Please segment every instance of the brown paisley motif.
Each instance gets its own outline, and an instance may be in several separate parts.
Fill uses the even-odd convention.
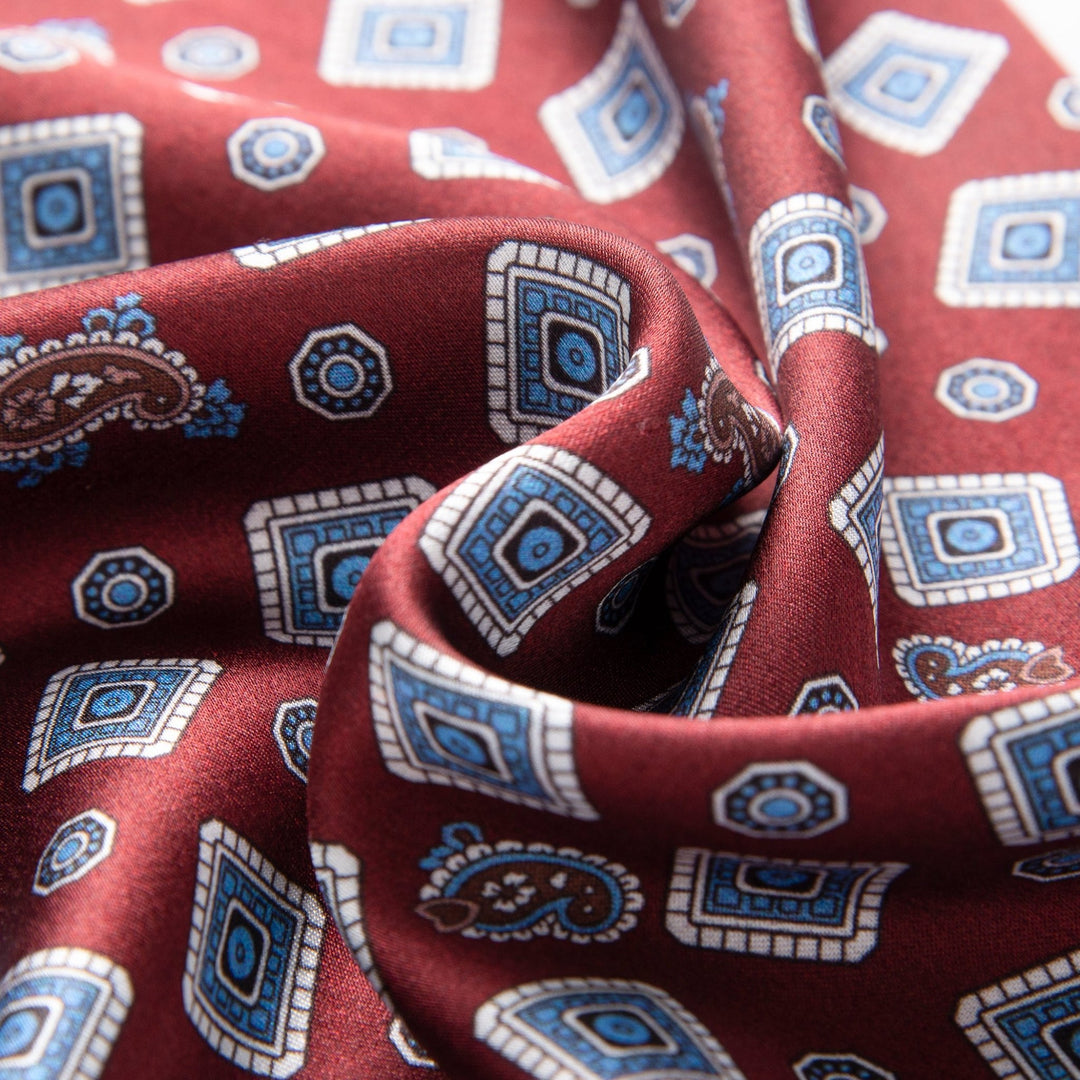
[[[576,867],[533,858],[524,853],[512,861],[500,861],[468,877],[454,896],[422,902],[415,910],[429,919],[443,932],[453,932],[477,924],[496,932],[529,922],[558,906],[566,921],[584,934],[603,925],[610,919],[614,897],[600,876],[583,865]]]
[[[173,362],[180,354],[157,355],[146,349],[110,342],[61,348],[42,353],[0,378],[0,453],[33,452],[100,421],[124,415],[137,427],[166,426],[180,421],[191,408],[197,406],[194,372]]]
[[[743,475],[748,482],[759,478],[766,474],[775,462],[779,448],[779,434],[763,415],[747,402],[716,361],[712,359],[708,367],[702,389],[700,408],[705,446],[710,455],[719,463],[729,463],[736,453],[743,459]]]

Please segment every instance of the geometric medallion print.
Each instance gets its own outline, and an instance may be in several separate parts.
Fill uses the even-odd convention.
[[[142,125],[127,113],[72,117],[0,127],[0,296],[7,296],[149,265],[140,177]]]
[[[1047,883],[1080,877],[1080,849],[1061,849],[1038,856],[1018,861],[1014,864],[1012,872],[1015,876],[1042,883]]]
[[[671,714],[709,720],[715,713],[758,593],[757,583],[749,579],[730,602],[723,623],[711,640],[711,644],[689,680],[683,688]]]
[[[1059,171],[969,181],[955,190],[949,205],[937,277],[936,294],[941,302],[954,307],[1058,307],[1080,305],[1080,172]]]
[[[751,230],[749,242],[750,262],[762,325],[774,377],[787,347],[807,333],[826,330],[850,333],[872,346],[877,342],[856,222],[850,210],[833,197],[810,193],[784,198],[762,213]]]
[[[536,1080],[668,1080],[693,1080],[710,1077],[720,1080],[746,1080],[726,1051],[692,1014],[664,991],[644,983],[620,979],[568,978],[525,984],[501,992],[478,1008],[474,1023],[474,1035]]]
[[[614,39],[597,67],[576,84],[546,100],[539,111],[540,121],[581,193],[592,202],[606,203],[629,197],[649,187],[666,170],[679,149],[685,125],[683,104],[635,2],[624,1]]]
[[[315,253],[343,242],[392,228],[417,223],[411,220],[406,220],[330,231],[272,241],[267,241],[232,249],[233,256],[244,266],[253,269],[270,270],[298,258]]]
[[[51,31],[50,27],[38,25],[9,27],[0,30],[0,68],[22,74],[30,72],[58,70],[80,61],[80,53],[73,43],[67,39],[68,35]]]
[[[807,761],[789,761],[751,764],[711,794],[713,819],[717,824],[745,835],[766,838],[807,838],[819,835],[844,823],[848,816],[846,787]]]
[[[237,78],[255,69],[258,65],[260,57],[258,43],[250,35],[229,27],[214,26],[187,30],[165,42],[162,48],[162,63],[169,70],[188,79],[203,80],[229,80]]]
[[[626,553],[644,537],[652,518],[630,496],[594,466],[563,449],[549,445],[531,444],[504,453],[468,476],[437,506],[418,543],[430,564],[448,586],[479,633],[501,657],[513,653],[536,622],[570,592]]]
[[[1007,846],[1052,841],[1080,834],[1080,690],[1056,694],[972,719],[961,734],[960,744],[988,817],[1001,842]]]
[[[239,834],[218,820],[208,820],[200,828],[199,865],[182,991],[185,1011],[206,1042],[222,1056],[246,1070],[264,1076],[289,1077],[303,1066],[325,916],[316,897],[286,879]]]
[[[817,144],[829,154],[842,168],[846,167],[843,158],[843,152],[838,125],[827,100],[819,95],[810,95],[804,100],[802,112],[803,123]]]
[[[110,661],[69,667],[51,676],[39,705],[28,749],[22,788],[29,793],[59,773],[89,761],[120,756],[154,758],[170,753],[222,668],[215,661],[188,659],[137,661]]]
[[[108,857],[111,853],[116,831],[116,822],[102,811],[91,809],[73,817],[59,827],[40,857],[35,874],[32,890],[35,894],[44,896],[80,878]]]
[[[419,175],[431,180],[477,178],[515,180],[557,187],[561,184],[531,168],[492,152],[484,140],[462,129],[448,128],[413,129],[409,136],[411,168]]]
[[[885,479],[880,541],[897,596],[916,606],[941,606],[1017,595],[1067,580],[1080,565],[1076,537],[1062,483],[1046,474],[1011,474],[899,477]]]
[[[896,1075],[853,1054],[809,1053],[792,1066],[799,1080],[896,1080]]]
[[[789,715],[820,714],[851,711],[859,708],[859,704],[854,694],[840,674],[831,674],[811,679],[804,683],[789,711]]]
[[[402,478],[255,502],[244,517],[261,603],[265,634],[273,640],[300,645],[331,646],[355,587],[372,556],[392,529],[436,490],[415,475]]]
[[[718,269],[715,251],[712,244],[704,238],[694,234],[684,233],[656,243],[658,249],[669,256],[676,265],[696,279],[707,288],[713,284],[718,274]]]
[[[306,783],[308,767],[317,703],[314,698],[283,702],[278,708],[273,727],[273,734],[285,764],[289,771]]]
[[[896,150],[920,156],[939,152],[955,134],[1008,53],[1008,41],[998,34],[950,26],[891,11],[879,11],[869,17],[826,61],[823,72],[833,106],[843,120],[862,134]]]
[[[142,546],[97,553],[71,584],[77,616],[84,622],[106,629],[145,624],[171,606],[174,598],[174,574],[171,568]]]
[[[860,564],[869,590],[876,627],[879,589],[880,525],[882,512],[883,440],[882,435],[867,460],[829,503],[830,524],[843,538],[854,552]]]
[[[309,846],[315,874],[323,899],[341,936],[367,980],[393,1016],[388,1028],[388,1038],[405,1062],[418,1067],[431,1068],[436,1065],[418,1043],[398,1015],[374,960],[367,935],[362,904],[362,864],[356,855],[343,845],[324,843],[312,840]]]
[[[249,120],[228,137],[227,148],[231,170],[235,178],[260,190],[271,191],[303,182],[325,155],[325,146],[321,133],[312,125],[287,117],[273,117]]]
[[[1051,115],[1061,126],[1071,130],[1080,130],[1080,79],[1073,77],[1063,77],[1056,82],[1047,101],[1047,106]]]
[[[369,417],[377,411],[393,388],[390,366],[385,347],[354,324],[342,324],[310,332],[288,366],[294,394],[298,403],[331,420],[340,420]]]
[[[478,90],[492,82],[495,72],[500,30],[501,0],[331,0],[318,66],[319,77],[332,85],[447,90]]]
[[[372,627],[370,650],[371,705],[376,736],[387,769],[395,775],[413,782],[452,786],[539,809],[589,820],[599,817],[580,789],[573,758],[572,707],[569,701],[509,683],[440,654],[385,620]]]
[[[1066,1080],[1080,1077],[1080,952],[1072,952],[964,996],[957,1005],[955,1020],[998,1077],[1034,1080]]]
[[[732,599],[743,583],[751,554],[755,547],[765,518],[765,510],[760,510],[741,515],[728,523],[698,525],[682,537],[671,550],[667,571],[666,596],[670,615],[682,636],[691,643],[702,644],[710,640],[722,622]]]
[[[129,973],[106,957],[80,948],[54,948],[41,950],[23,958],[0,979],[0,1075],[7,1080],[92,1080],[101,1074],[134,998]]]
[[[888,220],[888,214],[881,202],[873,192],[855,185],[849,185],[849,195],[860,242],[864,246],[877,239]]]
[[[666,928],[683,944],[703,948],[801,960],[856,963],[864,959],[877,945],[880,911],[885,892],[892,881],[907,868],[905,864],[889,862],[877,863],[818,862],[737,855],[694,848],[677,849],[667,904]]]
[[[1034,379],[1013,363],[985,358],[975,358],[943,369],[934,392],[938,402],[955,415],[965,419],[1001,422],[1014,418],[1031,410],[1035,404],[1038,387]]]
[[[650,559],[626,575],[615,584],[596,609],[595,627],[598,633],[614,635],[622,631],[633,615],[642,592],[656,559]]]
[[[488,255],[486,295],[488,402],[490,424],[503,441],[517,446],[572,416],[604,393],[620,377],[629,362],[630,287],[615,273],[583,256],[549,247],[510,240],[499,245]]]

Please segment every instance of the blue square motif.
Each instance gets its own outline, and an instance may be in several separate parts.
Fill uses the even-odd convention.
[[[622,1080],[642,1074],[652,1076],[664,1074],[715,1076],[719,1073],[677,1021],[647,995],[630,991],[593,991],[559,993],[524,1006],[516,1012],[517,1018],[604,1080]]]
[[[515,332],[519,413],[553,423],[569,418],[598,396],[619,377],[625,362],[622,314],[616,301],[590,290],[578,289],[540,274],[534,277],[519,275],[515,282]]]
[[[211,901],[199,972],[199,984],[203,1000],[211,1004],[221,1020],[255,1042],[264,1043],[271,1052],[276,1043],[288,992],[287,983],[301,920],[297,911],[268,893],[262,883],[232,859],[223,854],[219,865],[216,891]]]
[[[23,783],[24,790],[30,791],[59,773],[93,759],[118,756],[156,757],[171,752],[196,708],[222,669],[215,662],[199,660],[112,661],[63,669],[50,679],[39,705],[29,745]]]
[[[357,85],[454,90],[477,90],[489,84],[494,77],[498,48],[501,0],[331,0],[318,67],[320,76],[332,85]]]
[[[7,138],[0,141],[0,296],[148,265],[139,173],[142,128],[130,115],[102,116],[63,118],[37,125],[24,124],[2,129]]]
[[[182,987],[184,1008],[193,1025],[218,1054],[253,1073],[281,1078],[290,1076],[304,1066],[311,1006],[325,917],[315,897],[284,877],[264,856],[224,823],[214,819],[204,822],[199,829],[199,865]]]
[[[25,978],[0,998],[0,1078],[11,1080],[32,1074],[44,1077],[57,1077],[80,1064],[79,1046],[84,1040],[86,1029],[95,1027],[100,999],[107,993],[100,981],[76,974],[43,973]],[[17,1060],[8,1068],[4,1059],[20,1059],[33,1063],[24,1071]]]
[[[544,471],[522,464],[507,476],[459,544],[461,558],[505,622],[510,625],[539,600],[557,590],[562,583],[617,544],[624,531],[562,481]]]
[[[887,42],[855,75],[843,83],[844,91],[867,108],[898,122],[923,129],[932,121],[952,92],[970,62],[966,56],[913,48],[903,43]]]
[[[1004,200],[989,202],[978,209],[967,279],[973,283],[1073,283],[1080,282],[1080,196],[1049,199]]]
[[[1019,783],[1019,794],[1038,834],[1067,835],[1080,829],[1080,712],[1058,718],[1050,726],[1040,725],[1034,730],[1019,729],[1014,735],[1009,733],[1000,736],[1001,752],[1007,754]]]
[[[358,64],[400,63],[460,66],[463,60],[464,42],[468,13],[466,8],[447,3],[384,8],[376,6],[366,9],[362,16],[356,42],[355,59]]]
[[[592,201],[606,203],[631,196],[651,185],[666,169],[678,151],[686,123],[681,98],[635,2],[627,0],[623,3],[614,39],[598,65],[580,81],[546,100],[539,111],[540,120],[582,194]]]
[[[877,336],[873,322],[865,271],[854,216],[844,204],[826,195],[809,193],[784,198],[762,213],[750,232],[749,251],[755,291],[773,372],[778,371],[782,357],[793,342],[805,334],[823,330],[839,331],[857,336],[867,344],[876,346]]]
[[[339,489],[332,489],[256,502],[244,517],[256,574],[266,634],[274,640],[297,644],[331,646],[355,588],[379,546],[396,526],[435,489],[419,477],[408,476]]]
[[[642,982],[596,978],[550,979],[509,988],[483,1004],[475,1014],[474,1029],[476,1036],[536,1080],[544,1080],[557,1074],[582,1080],[656,1080],[661,1077],[685,1079],[712,1077],[722,1080],[745,1080],[732,1058],[697,1018],[663,990]]]
[[[538,780],[532,760],[530,733],[533,711],[525,704],[468,692],[464,686],[451,686],[423,679],[415,670],[390,661],[388,669],[396,710],[413,753],[424,766],[453,772],[501,789],[545,801],[550,793]]]

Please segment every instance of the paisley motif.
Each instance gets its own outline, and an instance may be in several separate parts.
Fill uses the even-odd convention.
[[[737,453],[743,462],[743,480],[749,485],[772,469],[780,450],[780,434],[773,419],[747,402],[727,376],[714,357],[710,357],[703,381],[699,409],[705,450],[717,463],[728,464]]]
[[[125,417],[135,429],[162,428],[187,422],[201,403],[206,390],[182,354],[168,349],[154,335],[155,319],[139,306],[140,297],[134,293],[117,299],[115,309],[93,308],[82,320],[85,332],[71,334],[63,341],[52,339],[35,346],[25,345],[20,335],[0,339],[0,461],[59,450],[65,443],[75,443],[107,421]]]
[[[430,920],[440,932],[498,941],[523,940],[549,935],[579,943],[614,941],[637,923],[636,913],[644,906],[638,879],[621,865],[569,848],[557,848],[541,843],[524,845],[516,841],[486,843],[478,826],[462,821],[443,827],[442,841],[418,865],[432,872],[428,883],[421,889],[417,913]]]
[[[970,646],[947,637],[930,638],[924,634],[897,640],[893,655],[898,673],[911,693],[920,700],[932,700],[964,694],[979,694],[1014,689],[1020,686],[1049,685],[1063,682],[1074,674],[1074,668],[1067,663],[1061,646],[1046,648],[1040,642],[1022,642],[1018,639],[994,640]]]

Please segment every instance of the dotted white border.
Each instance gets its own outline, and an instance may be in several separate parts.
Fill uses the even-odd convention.
[[[618,334],[620,367],[625,370],[630,360],[629,331],[631,304],[630,286],[621,276],[584,256],[555,248],[522,241],[506,240],[488,254],[485,295],[487,390],[489,424],[504,443],[518,445],[557,425],[560,420],[519,412],[515,285],[519,276],[572,290],[607,304],[613,300],[620,311]]]
[[[350,240],[389,229],[418,223],[430,219],[414,219],[349,228],[268,242],[261,242],[231,250],[233,255],[243,266],[251,269],[270,270],[300,257],[308,255]]]
[[[851,210],[838,200],[821,194],[805,193],[779,200],[760,215],[751,230],[749,238],[749,257],[760,319],[765,337],[774,379],[784,353],[798,338],[810,333],[825,330],[847,332],[875,348],[877,341],[865,268],[855,220]],[[803,217],[813,218],[826,217],[847,226],[853,236],[858,284],[862,307],[858,318],[853,318],[848,309],[825,303],[790,316],[775,335],[771,331],[764,274],[774,269],[762,267],[761,250],[768,237],[778,228]]]
[[[291,759],[283,733],[284,722],[289,710],[295,707],[304,707],[317,708],[317,701],[313,697],[283,701],[277,708],[272,728],[272,733],[286,767],[290,772],[304,783],[308,783],[306,774],[299,769]]]
[[[321,132],[314,126],[290,117],[263,117],[248,120],[229,136],[226,145],[230,168],[235,179],[262,191],[274,191],[304,182],[325,155],[326,148]],[[260,131],[265,131],[270,126],[281,129],[295,135],[307,137],[311,146],[311,152],[299,170],[276,177],[264,177],[250,170],[243,161],[243,143],[250,136]]]
[[[1065,198],[1080,202],[1080,171],[1057,171],[969,181],[956,189],[951,196],[947,214],[935,289],[936,296],[944,304],[954,307],[1014,307],[1043,308],[1080,306],[1080,280],[1060,282],[973,282],[967,277],[977,238],[977,227],[981,209],[995,202]]]
[[[645,996],[660,1010],[667,1015],[692,1042],[695,1048],[711,1065],[717,1080],[746,1080],[724,1048],[696,1017],[666,992],[646,983],[621,979],[587,978],[556,978],[524,984],[501,992],[480,1006],[474,1017],[474,1036],[537,1080],[605,1080],[561,1047],[518,1018],[517,1013],[523,1007],[544,999],[566,993],[595,992],[599,993],[622,992]],[[663,1075],[674,1080],[689,1073],[663,1071]]]
[[[873,559],[870,544],[871,538],[865,535],[857,515],[863,503],[872,496],[875,487],[883,482],[884,450],[883,433],[868,458],[829,503],[830,524],[842,537],[855,554],[862,569],[871,598],[876,638],[877,634],[879,591],[879,564]]]
[[[757,583],[749,579],[735,597],[724,627],[715,645],[708,656],[702,662],[708,664],[708,670],[701,686],[685,710],[679,709],[680,713],[692,718],[705,720],[711,719],[717,707],[758,593]]]
[[[381,407],[394,387],[391,368],[386,347],[354,323],[346,323],[328,327],[319,328],[310,332],[290,361],[288,366],[294,397],[298,404],[331,421],[344,421],[370,417]],[[382,393],[367,407],[339,413],[325,408],[307,398],[304,394],[302,369],[305,361],[318,344],[324,340],[340,336],[350,338],[377,357],[380,377],[384,385]]]
[[[712,818],[716,824],[743,835],[764,839],[800,840],[823,834],[845,823],[848,819],[848,794],[846,786],[807,760],[756,762],[747,766],[725,783],[713,791],[711,796]],[[777,828],[773,831],[767,826],[756,828],[733,820],[728,816],[725,805],[729,797],[750,781],[790,772],[799,772],[832,795],[834,803],[833,816],[809,829],[800,830]],[[789,789],[778,787],[771,789],[781,796]]]
[[[1028,736],[1043,729],[1052,728],[1080,714],[1080,689],[1054,694],[976,717],[966,725],[959,739],[959,744],[988,817],[1001,843],[1010,846],[1056,840],[1080,834],[1080,826],[1042,831],[1031,811],[1028,795],[1008,751],[1009,743],[1019,736]]]
[[[275,867],[239,834],[219,820],[211,819],[201,825],[197,876],[182,991],[186,1014],[207,1043],[219,1054],[244,1069],[262,1076],[288,1077],[303,1067],[325,917],[316,897],[284,877]],[[247,868],[266,890],[272,893],[297,916],[297,928],[287,973],[282,975],[282,1015],[275,1038],[275,1055],[267,1054],[265,1044],[253,1041],[229,1024],[206,1004],[198,977],[203,940],[210,906],[214,899],[222,855],[226,852]]]
[[[366,63],[357,61],[355,54],[358,34],[365,14],[371,8],[389,11],[397,7],[413,12],[421,5],[437,13],[439,5],[436,1],[419,5],[416,0],[332,0],[328,14],[318,64],[318,75],[330,85],[449,90],[479,90],[491,83],[495,75],[500,34],[501,0],[455,0],[453,7],[466,7],[466,21],[462,60],[459,66],[406,62]]]
[[[109,857],[112,851],[117,829],[117,822],[102,811],[92,808],[73,816],[59,826],[44,848],[37,864],[31,892],[40,896],[46,896],[82,877]],[[39,880],[46,867],[47,860],[63,831],[71,826],[82,823],[88,817],[102,827],[104,835],[101,849],[80,866],[48,885],[42,885]]]
[[[855,1077],[855,1072],[846,1068],[838,1071],[829,1070],[828,1074],[810,1073],[809,1069],[819,1062],[825,1062],[827,1067],[835,1064],[842,1065],[853,1065],[869,1071],[875,1075],[876,1080],[896,1080],[895,1074],[854,1054],[848,1053],[820,1052],[810,1052],[793,1065],[793,1069],[799,1080],[838,1080],[842,1077],[848,1076]]]
[[[529,444],[498,456],[459,483],[438,505],[425,527],[418,544],[429,562],[447,585],[478,632],[501,657],[516,650],[527,633],[554,605],[639,543],[651,526],[651,516],[625,491],[593,465],[566,450],[551,445]],[[538,597],[510,621],[494,605],[457,549],[507,478],[521,465],[526,465],[568,487],[622,534],[605,553],[589,562],[553,590]]]
[[[315,521],[338,516],[342,510],[383,510],[395,507],[414,509],[435,492],[433,486],[415,475],[378,482],[257,501],[249,508],[244,519],[262,609],[264,633],[273,640],[291,644],[331,647],[334,643],[336,632],[309,633],[292,626],[288,603],[289,589],[288,561],[282,544],[280,531],[283,525]]]
[[[954,1020],[999,1078],[1034,1076],[1022,1055],[1018,1053],[1007,1035],[996,1025],[996,1015],[1003,1009],[1012,1010],[1024,998],[1036,998],[1067,985],[1080,983],[1080,949],[1029,969],[1021,974],[1005,979],[962,997],[957,1005]]]
[[[977,357],[945,368],[940,374],[935,390],[935,396],[939,403],[955,415],[963,419],[1000,423],[1017,417],[1031,410],[1035,405],[1038,389],[1038,383],[1017,365],[1010,362],[981,357]],[[952,379],[970,370],[988,368],[1001,374],[1010,376],[1020,383],[1023,391],[1021,401],[1014,405],[996,412],[982,411],[964,406],[949,395],[948,388]]]
[[[1024,594],[1069,579],[1080,565],[1080,553],[1062,482],[1044,473],[977,474],[885,478],[881,528],[881,548],[896,594],[913,606],[942,606]],[[1021,491],[1030,493],[1032,507],[1044,551],[1053,559],[1035,570],[1021,569],[993,579],[977,578],[927,585],[918,580],[907,538],[898,524],[900,500],[911,495],[918,497],[931,493],[1014,494]]]
[[[0,1011],[4,1009],[6,995],[25,980],[48,975],[72,977],[91,982],[98,988],[99,995],[72,1048],[63,1071],[64,1080],[98,1080],[134,999],[132,984],[127,971],[109,958],[82,948],[58,947],[38,951],[25,957],[9,970],[0,981]]]
[[[571,87],[547,99],[540,107],[539,120],[562,159],[575,184],[586,199],[596,203],[608,203],[626,198],[645,190],[663,174],[676,156],[683,137],[685,118],[681,97],[652,38],[634,0],[627,0],[622,5],[614,39],[597,67]],[[640,51],[670,110],[668,126],[650,154],[612,177],[578,119],[579,111],[607,92],[635,47]]]
[[[803,684],[787,715],[806,715],[799,712],[811,695],[827,687],[839,684],[839,688],[846,694],[853,704],[853,709],[859,709],[859,705],[856,697],[844,678],[838,673],[832,673],[808,680]],[[816,715],[826,712],[841,711],[830,708],[825,710],[819,710]]]
[[[879,11],[871,15],[824,63],[823,74],[830,98],[838,115],[856,131],[884,145],[913,155],[924,156],[938,152],[948,143],[976,103],[1010,50],[1007,40],[999,34],[942,24],[894,11]],[[925,127],[919,128],[874,111],[846,91],[845,83],[859,72],[889,43],[909,47],[912,51],[964,56],[966,65],[949,93]]]
[[[735,854],[688,847],[677,849],[667,900],[665,927],[682,944],[694,947],[800,960],[853,963],[861,962],[877,945],[880,909],[888,886],[908,865],[895,862],[821,862]],[[832,869],[854,869],[861,872],[846,899],[844,925],[837,928],[775,919],[728,915],[703,915],[700,902],[709,860],[712,856],[738,860],[744,865],[751,864],[790,866],[816,871]]]
[[[71,666],[56,673],[50,678],[38,707],[29,743],[22,787],[26,792],[31,792],[58,774],[90,761],[123,756],[153,759],[171,753],[192,716],[223,668],[212,660],[182,659],[140,660],[110,661]],[[152,732],[142,737],[121,737],[101,740],[84,749],[64,753],[46,764],[44,754],[54,716],[54,709],[69,680],[77,675],[98,671],[122,671],[138,678],[140,670],[177,666],[188,669],[187,676],[172,694],[169,702],[163,709]]]
[[[260,53],[258,43],[251,35],[227,26],[210,26],[185,30],[164,43],[162,47],[162,65],[170,71],[187,79],[222,81],[236,79],[254,70],[260,62]],[[235,61],[226,65],[199,64],[184,58],[181,50],[191,42],[211,37],[224,39],[237,48],[240,54]]]
[[[72,267],[43,268],[9,273],[3,270],[7,260],[3,213],[0,207],[0,298],[109,274],[146,267],[149,263],[141,174],[142,126],[132,115],[121,113],[77,116],[0,127],[0,165],[6,158],[100,143],[103,135],[112,148],[111,185],[118,251],[116,258]]]
[[[71,588],[76,616],[90,625],[109,630],[145,624],[157,617],[172,606],[175,598],[175,575],[173,569],[143,546],[135,546],[94,553],[90,560],[72,583]],[[111,559],[121,559],[134,556],[143,559],[162,576],[166,585],[163,605],[141,620],[126,620],[122,622],[109,622],[98,618],[87,610],[82,590],[92,577],[101,562]]]
[[[371,707],[376,736],[387,770],[408,781],[452,786],[538,809],[592,821],[600,817],[583,794],[574,766],[572,733],[573,707],[570,701],[508,682],[460,662],[419,641],[386,619],[372,627],[370,650]],[[542,798],[522,794],[420,761],[412,752],[391,686],[389,668],[391,660],[424,681],[445,687],[449,692],[461,692],[529,709],[530,767],[548,797]]]

